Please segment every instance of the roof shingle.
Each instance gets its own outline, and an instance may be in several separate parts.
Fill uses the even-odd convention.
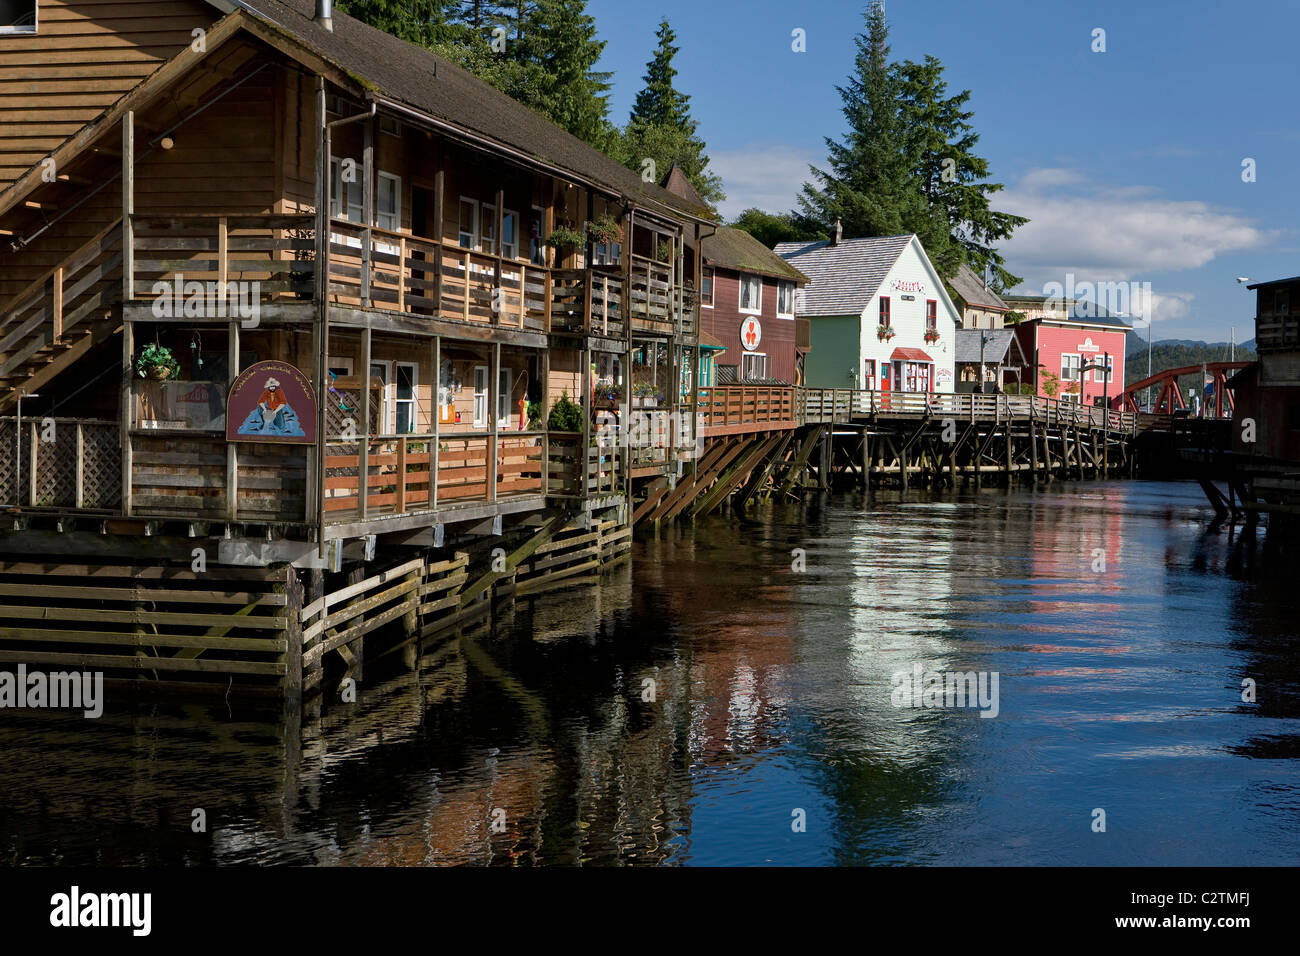
[[[829,240],[814,242],[782,242],[773,251],[795,266],[809,278],[810,283],[804,292],[801,316],[822,316],[860,314],[873,299],[888,273],[914,238],[913,234],[843,240],[833,246]]]

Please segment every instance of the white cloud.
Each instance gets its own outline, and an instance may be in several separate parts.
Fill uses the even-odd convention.
[[[1158,190],[1148,186],[1111,187],[1098,185],[1069,169],[1033,169],[997,199],[997,208],[1030,218],[1000,250],[1012,272],[1025,276],[1024,290],[1037,292],[1047,281],[1063,282],[1067,273],[1073,273],[1078,281],[1147,281],[1153,273],[1198,269],[1223,254],[1262,246],[1275,237],[1246,218],[1199,201],[1162,198]],[[1166,292],[1154,297],[1156,321],[1186,314],[1189,298]]]
[[[781,144],[753,143],[737,149],[710,152],[710,170],[722,177],[727,198],[718,208],[726,220],[753,206],[769,212],[779,213],[791,210],[796,205],[796,197],[803,183],[811,178],[809,166],[823,163],[824,157],[812,151]]]

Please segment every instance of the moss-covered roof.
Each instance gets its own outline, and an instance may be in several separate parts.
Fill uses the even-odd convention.
[[[733,227],[720,226],[715,234],[702,240],[704,261],[711,266],[742,272],[755,273],[792,281],[801,286],[810,282],[809,278],[747,232]]]

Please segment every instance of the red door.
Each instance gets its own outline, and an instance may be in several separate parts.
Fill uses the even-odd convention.
[[[888,361],[882,361],[880,364],[880,407],[887,410],[890,406],[890,393],[892,389],[891,374],[892,363]]]

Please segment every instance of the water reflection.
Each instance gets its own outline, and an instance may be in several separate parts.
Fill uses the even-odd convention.
[[[676,528],[637,544],[634,566],[616,571],[601,585],[532,598],[426,648],[415,669],[370,662],[357,704],[326,703],[290,733],[278,715],[237,703],[121,702],[94,720],[8,711],[0,722],[6,785],[0,804],[0,845],[7,863],[132,864],[320,863],[345,865],[1044,863],[1295,863],[1300,744],[1292,571],[1246,561],[1227,535],[1205,536],[1206,511],[1195,486],[1113,483],[931,497],[922,492],[825,499],[800,507],[773,507],[749,520]],[[893,707],[890,675],[918,663],[928,670],[999,672],[1000,714]],[[1091,832],[1091,810],[1107,809],[1108,833]],[[1242,680],[1255,680],[1258,702],[1241,701]],[[191,832],[195,809],[206,815],[207,833]]]

